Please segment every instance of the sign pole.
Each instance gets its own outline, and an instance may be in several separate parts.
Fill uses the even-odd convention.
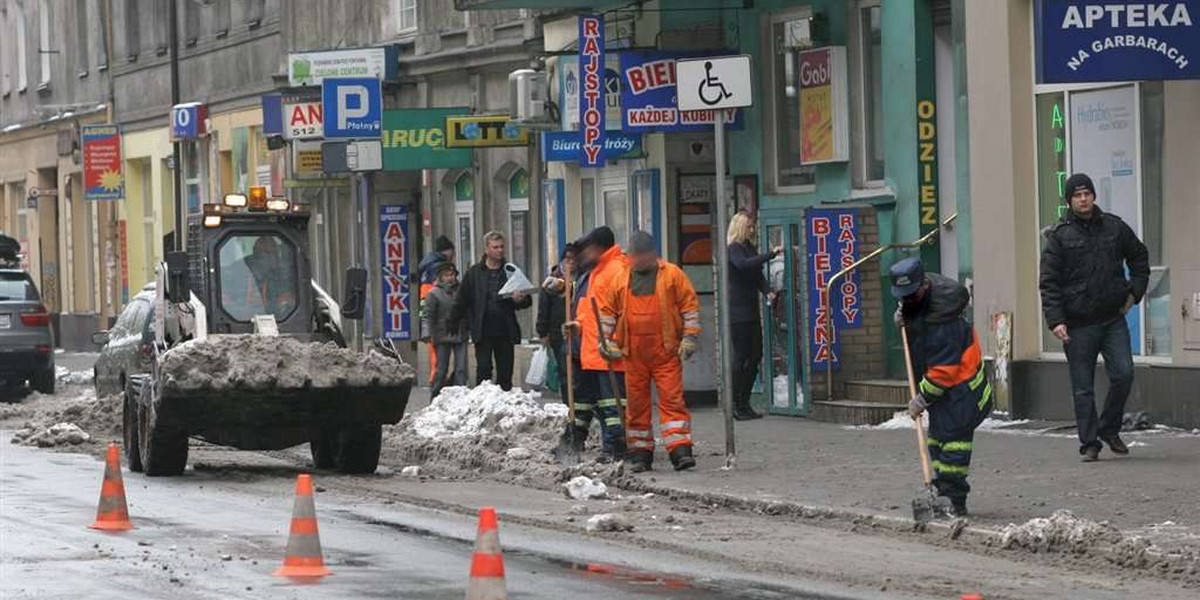
[[[714,124],[716,173],[717,239],[713,245],[718,269],[718,281],[716,307],[718,330],[717,340],[718,360],[720,364],[720,383],[718,387],[720,398],[724,411],[726,454],[726,469],[735,467],[736,454],[733,416],[732,377],[732,362],[727,341],[731,333],[729,326],[729,294],[728,253],[726,244],[728,220],[725,183],[726,157],[725,149],[724,110],[714,110],[715,115]]]

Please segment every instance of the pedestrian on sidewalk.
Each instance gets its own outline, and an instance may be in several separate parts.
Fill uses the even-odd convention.
[[[1133,385],[1134,375],[1130,335],[1125,315],[1145,294],[1150,273],[1148,250],[1128,225],[1117,216],[1103,211],[1097,205],[1094,184],[1086,174],[1078,173],[1068,177],[1064,187],[1064,201],[1070,206],[1059,222],[1044,231],[1045,243],[1041,259],[1040,287],[1043,311],[1048,327],[1062,343],[1068,362],[1081,454],[1085,462],[1097,461],[1104,441],[1115,454],[1124,455],[1130,451],[1119,435],[1127,399]],[[1103,355],[1110,385],[1102,414],[1097,419],[1094,385],[1097,355]]]
[[[985,371],[977,336],[965,313],[970,301],[969,291],[956,281],[938,274],[926,274],[918,258],[907,258],[895,263],[888,272],[892,281],[891,292],[900,302],[894,318],[898,327],[907,328],[909,346],[915,376],[920,376],[918,393],[909,403],[909,414],[916,420],[925,410],[929,412],[928,449],[935,474],[934,484],[940,495],[950,498],[957,516],[967,515],[967,497],[971,488],[967,481],[972,456],[974,431],[993,410],[992,385]]]
[[[456,254],[454,244],[444,235],[440,235],[435,239],[434,250],[423,257],[419,264],[418,269],[421,275],[419,291],[419,301],[423,303],[437,282],[437,269],[443,263],[447,262],[454,263]],[[432,387],[436,376],[437,366],[437,356],[435,347],[431,341],[427,346],[430,363],[430,368],[428,380]],[[422,332],[423,336],[428,335]]]
[[[607,458],[618,462],[626,456],[626,442],[622,414],[625,395],[625,365],[618,346],[610,340],[616,325],[615,320],[602,316],[598,327],[591,305],[592,298],[606,297],[623,293],[628,281],[628,259],[615,242],[615,235],[609,227],[601,226],[588,233],[580,244],[581,275],[577,280],[571,313],[563,327],[564,336],[573,343],[573,357],[578,357],[575,385],[575,422],[569,424],[563,438],[582,452],[593,418],[600,420],[602,436],[602,451]],[[615,374],[616,386],[610,378],[610,368]],[[600,336],[598,329],[604,329],[604,337]]]
[[[530,308],[532,298],[522,292],[514,292],[510,298],[500,297],[499,292],[508,279],[505,270],[506,237],[498,231],[490,231],[484,237],[485,254],[479,262],[469,268],[456,294],[452,317],[455,322],[468,318],[470,335],[475,347],[477,370],[476,385],[490,379],[506,391],[511,390],[514,359],[514,348],[521,340],[521,332],[515,311]]]
[[[450,378],[448,373],[453,353],[453,385],[460,386],[466,385],[467,369],[467,332],[466,323],[460,320],[453,324],[451,318],[455,296],[459,286],[457,266],[451,261],[442,261],[437,266],[437,283],[422,303],[421,320],[421,330],[425,337],[424,340],[434,347],[437,367],[430,395],[431,399],[436,398]]]
[[[577,248],[573,243],[568,243],[564,247],[560,257],[560,263],[554,266],[549,277],[544,281],[539,296],[535,328],[542,344],[553,353],[558,369],[560,384],[559,388],[565,403],[566,395],[566,379],[565,348],[562,327],[566,320],[567,309],[563,297],[566,289],[564,277],[565,272],[575,273]]]
[[[735,420],[761,419],[762,415],[753,410],[750,404],[750,396],[760,368],[763,341],[759,294],[770,297],[771,291],[762,266],[783,251],[780,245],[765,253],[758,253],[755,244],[757,229],[755,218],[740,210],[731,220],[727,236],[727,247],[729,270],[729,304],[728,308],[732,342],[732,391]]]
[[[692,450],[691,415],[684,401],[683,384],[683,363],[696,351],[701,330],[699,300],[689,279],[679,267],[659,258],[654,237],[640,230],[629,241],[630,266],[628,283],[623,292],[617,290],[599,299],[602,319],[616,319],[615,340],[625,358],[628,405],[626,438],[629,450],[627,460],[633,472],[649,471],[652,467],[656,439],[651,424],[652,408],[651,382],[657,389],[660,434],[673,466],[677,471],[693,468],[696,464]]]

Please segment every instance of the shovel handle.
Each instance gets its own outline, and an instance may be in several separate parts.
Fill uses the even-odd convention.
[[[571,335],[569,333],[564,339],[565,372],[566,376],[566,394],[569,412],[569,426],[574,428],[575,418],[575,402],[573,386],[572,345]],[[569,265],[564,265],[563,273],[564,279],[565,314],[568,321],[573,320],[571,313],[573,301],[573,283]]]
[[[926,437],[923,424],[923,417],[919,414],[914,420],[918,443],[924,482],[926,486],[932,485],[933,479],[932,470],[928,453]],[[915,398],[917,394],[917,387],[913,370],[906,327],[901,326],[900,330],[902,338],[907,378],[911,398]]]

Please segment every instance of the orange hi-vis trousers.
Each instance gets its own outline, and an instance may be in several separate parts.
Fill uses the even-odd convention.
[[[628,396],[626,437],[629,451],[654,451],[654,434],[651,424],[651,382],[657,387],[660,431],[666,451],[670,451],[679,446],[691,446],[691,416],[684,402],[683,391],[682,363],[676,353],[667,350],[663,341],[661,319],[667,315],[659,316],[659,300],[656,295],[636,296],[629,294],[625,305],[629,352],[626,362],[626,387]]]

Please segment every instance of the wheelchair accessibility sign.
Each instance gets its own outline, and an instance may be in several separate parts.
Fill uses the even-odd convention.
[[[679,109],[686,111],[735,108],[752,106],[751,73],[750,55],[731,56],[709,57],[678,60],[676,64],[677,84],[677,100]]]

